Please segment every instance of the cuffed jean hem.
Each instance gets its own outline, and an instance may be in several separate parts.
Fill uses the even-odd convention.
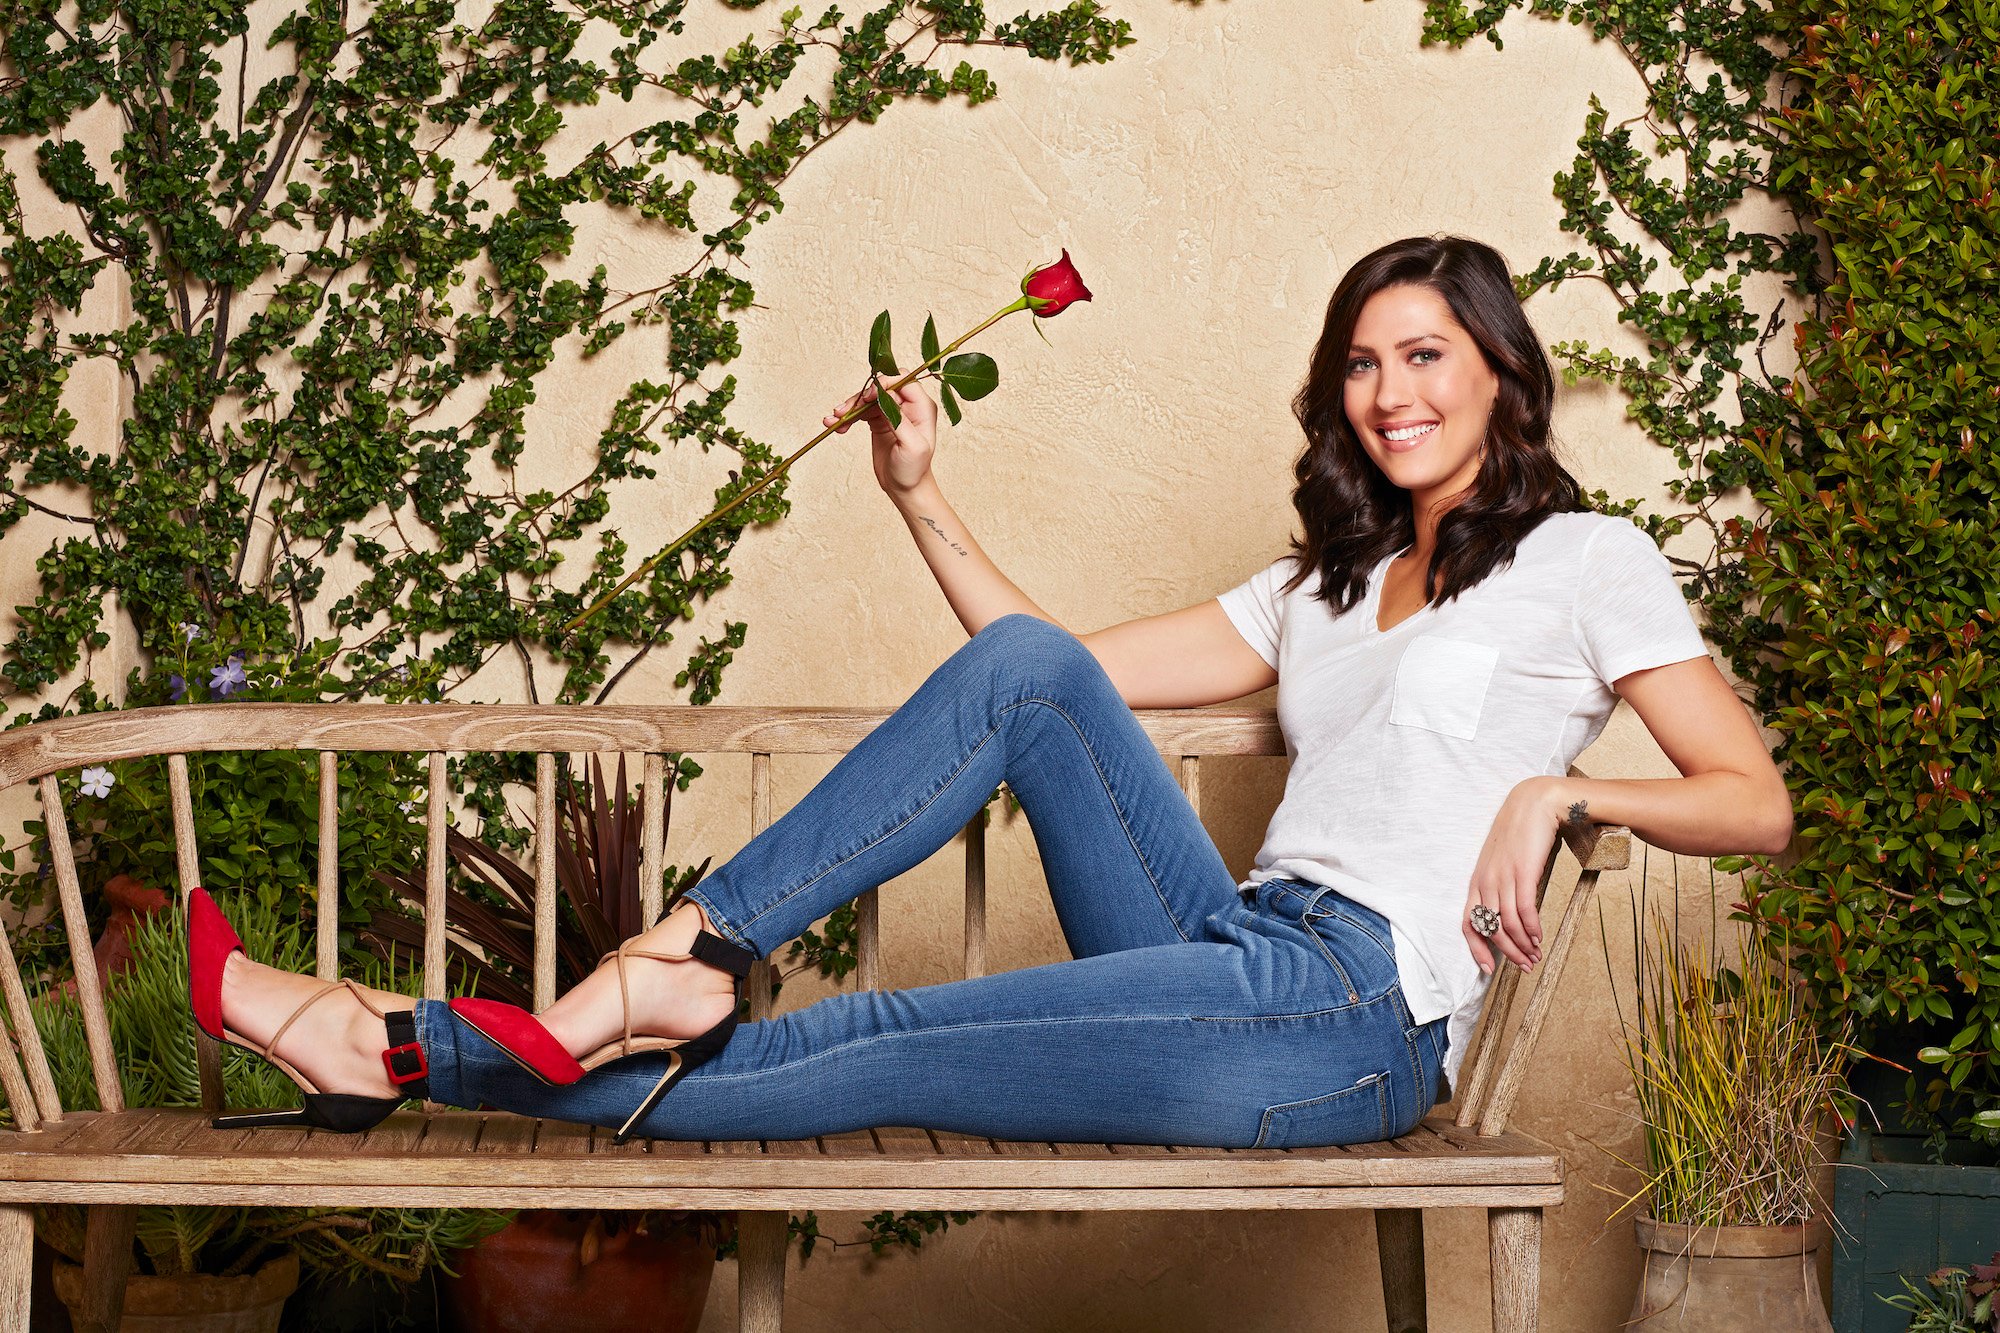
[[[469,1100],[461,1068],[460,1045],[461,1040],[485,1040],[459,1022],[444,1001],[421,999],[416,1002],[414,1015],[416,1036],[427,1064],[431,1100],[453,1106],[472,1107],[477,1104]]]
[[[691,900],[697,903],[706,917],[713,932],[749,950],[760,959],[765,956],[765,951],[748,938],[718,910],[710,899],[698,886],[684,892],[676,904]]]

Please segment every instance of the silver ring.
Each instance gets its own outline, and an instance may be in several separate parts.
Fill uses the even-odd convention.
[[[1499,928],[1501,924],[1500,914],[1492,908],[1482,903],[1474,905],[1470,911],[1470,922],[1474,931],[1483,937],[1491,937]]]

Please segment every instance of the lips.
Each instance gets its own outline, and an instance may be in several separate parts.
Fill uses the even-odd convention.
[[[1434,421],[1411,423],[1401,423],[1391,426],[1377,426],[1374,431],[1392,451],[1403,451],[1415,448],[1435,432],[1439,423]]]

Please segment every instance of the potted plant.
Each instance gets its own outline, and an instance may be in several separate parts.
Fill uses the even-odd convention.
[[[1840,1083],[1845,1045],[1827,1034],[1775,943],[1752,936],[1733,968],[1682,940],[1678,928],[1655,916],[1650,939],[1635,939],[1638,976],[1634,1019],[1619,1018],[1644,1134],[1643,1185],[1624,1203],[1645,1202],[1633,1222],[1646,1267],[1627,1327],[1642,1330],[1684,1327],[1769,1333],[1832,1333],[1820,1293],[1815,1258],[1830,1229],[1813,1178],[1823,1159],[1823,1129]]]
[[[158,1330],[214,1328],[227,1315],[231,1329],[276,1329],[285,1299],[303,1276],[345,1281],[361,1276],[405,1284],[504,1223],[510,1214],[485,1210],[260,1209],[188,1205],[139,1207],[136,1214],[134,1266],[127,1285],[127,1315],[183,1320],[144,1325]],[[199,1106],[199,1078],[188,1010],[184,915],[178,904],[136,919],[129,931],[128,964],[104,979],[104,1002],[115,1042],[122,1093],[128,1107]],[[73,990],[45,980],[33,997],[35,1022],[64,1106],[91,1109],[97,1102],[79,1006]],[[247,894],[226,895],[225,907],[253,953],[289,970],[310,970],[312,942],[296,923]],[[233,1047],[222,1048],[224,1085],[230,1104],[278,1107],[297,1104],[299,1090],[276,1069]],[[83,1210],[73,1205],[49,1205],[37,1209],[37,1236],[57,1252],[57,1292],[76,1292],[83,1249]],[[392,959],[362,978],[370,985],[401,989],[421,982]]]

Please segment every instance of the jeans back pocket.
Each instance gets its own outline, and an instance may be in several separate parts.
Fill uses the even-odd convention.
[[[1459,739],[1472,739],[1477,730],[1490,680],[1498,661],[1498,650],[1486,644],[1428,634],[1408,644],[1397,666],[1390,720],[1391,724],[1416,727]]]
[[[1376,1142],[1391,1137],[1391,1114],[1388,1070],[1368,1075],[1349,1088],[1314,1098],[1268,1106],[1263,1113],[1255,1148],[1301,1148]]]

